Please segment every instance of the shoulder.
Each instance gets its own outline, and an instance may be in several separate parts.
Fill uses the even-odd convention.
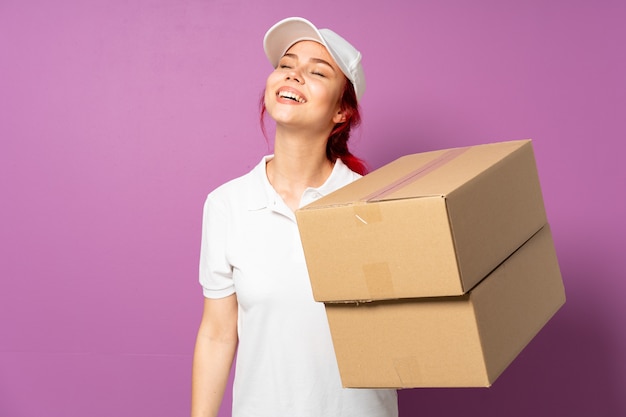
[[[261,172],[261,163],[264,164],[265,158],[249,172],[241,176],[230,180],[222,184],[210,192],[206,198],[205,206],[210,205],[232,208],[239,206],[246,206],[252,201],[257,200],[264,197],[263,181],[261,176],[265,171]]]

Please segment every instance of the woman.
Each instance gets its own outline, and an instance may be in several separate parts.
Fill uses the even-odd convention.
[[[357,101],[365,88],[360,53],[346,41],[330,30],[318,29],[305,19],[289,18],[277,23],[266,33],[264,41],[265,52],[275,69],[267,78],[263,109],[276,123],[274,155],[267,156],[248,174],[224,184],[209,194],[204,207],[200,270],[200,280],[205,298],[203,314],[196,342],[193,367],[192,417],[217,416],[232,363],[237,350],[236,372],[233,393],[233,417],[397,417],[397,399],[395,390],[342,389],[323,304],[313,299],[294,213],[296,209],[357,179],[364,170],[364,164],[348,151],[347,142],[350,130],[359,120]]]

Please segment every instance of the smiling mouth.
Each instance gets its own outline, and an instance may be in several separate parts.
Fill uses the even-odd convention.
[[[306,100],[298,95],[292,92],[288,91],[280,91],[277,95],[281,98],[287,99],[300,103],[306,103]]]

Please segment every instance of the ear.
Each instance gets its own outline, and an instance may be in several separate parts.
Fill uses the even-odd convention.
[[[333,118],[333,121],[335,124],[344,123],[346,122],[346,116],[344,112],[341,109],[337,111],[337,112]]]

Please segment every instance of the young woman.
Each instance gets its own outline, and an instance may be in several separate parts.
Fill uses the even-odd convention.
[[[323,304],[313,300],[303,252],[294,213],[296,209],[357,179],[364,173],[364,164],[348,151],[347,141],[352,127],[359,122],[358,101],[365,87],[360,53],[344,39],[328,29],[318,29],[304,18],[289,18],[277,23],[266,33],[264,41],[265,52],[275,69],[267,79],[262,113],[270,116],[276,123],[273,155],[265,156],[251,172],[219,187],[208,195],[204,208],[200,268],[200,280],[205,298],[204,309],[195,347],[192,386],[192,417],[217,416],[236,351],[237,355],[232,409],[235,417],[397,417],[396,390],[346,389],[342,387]]]

